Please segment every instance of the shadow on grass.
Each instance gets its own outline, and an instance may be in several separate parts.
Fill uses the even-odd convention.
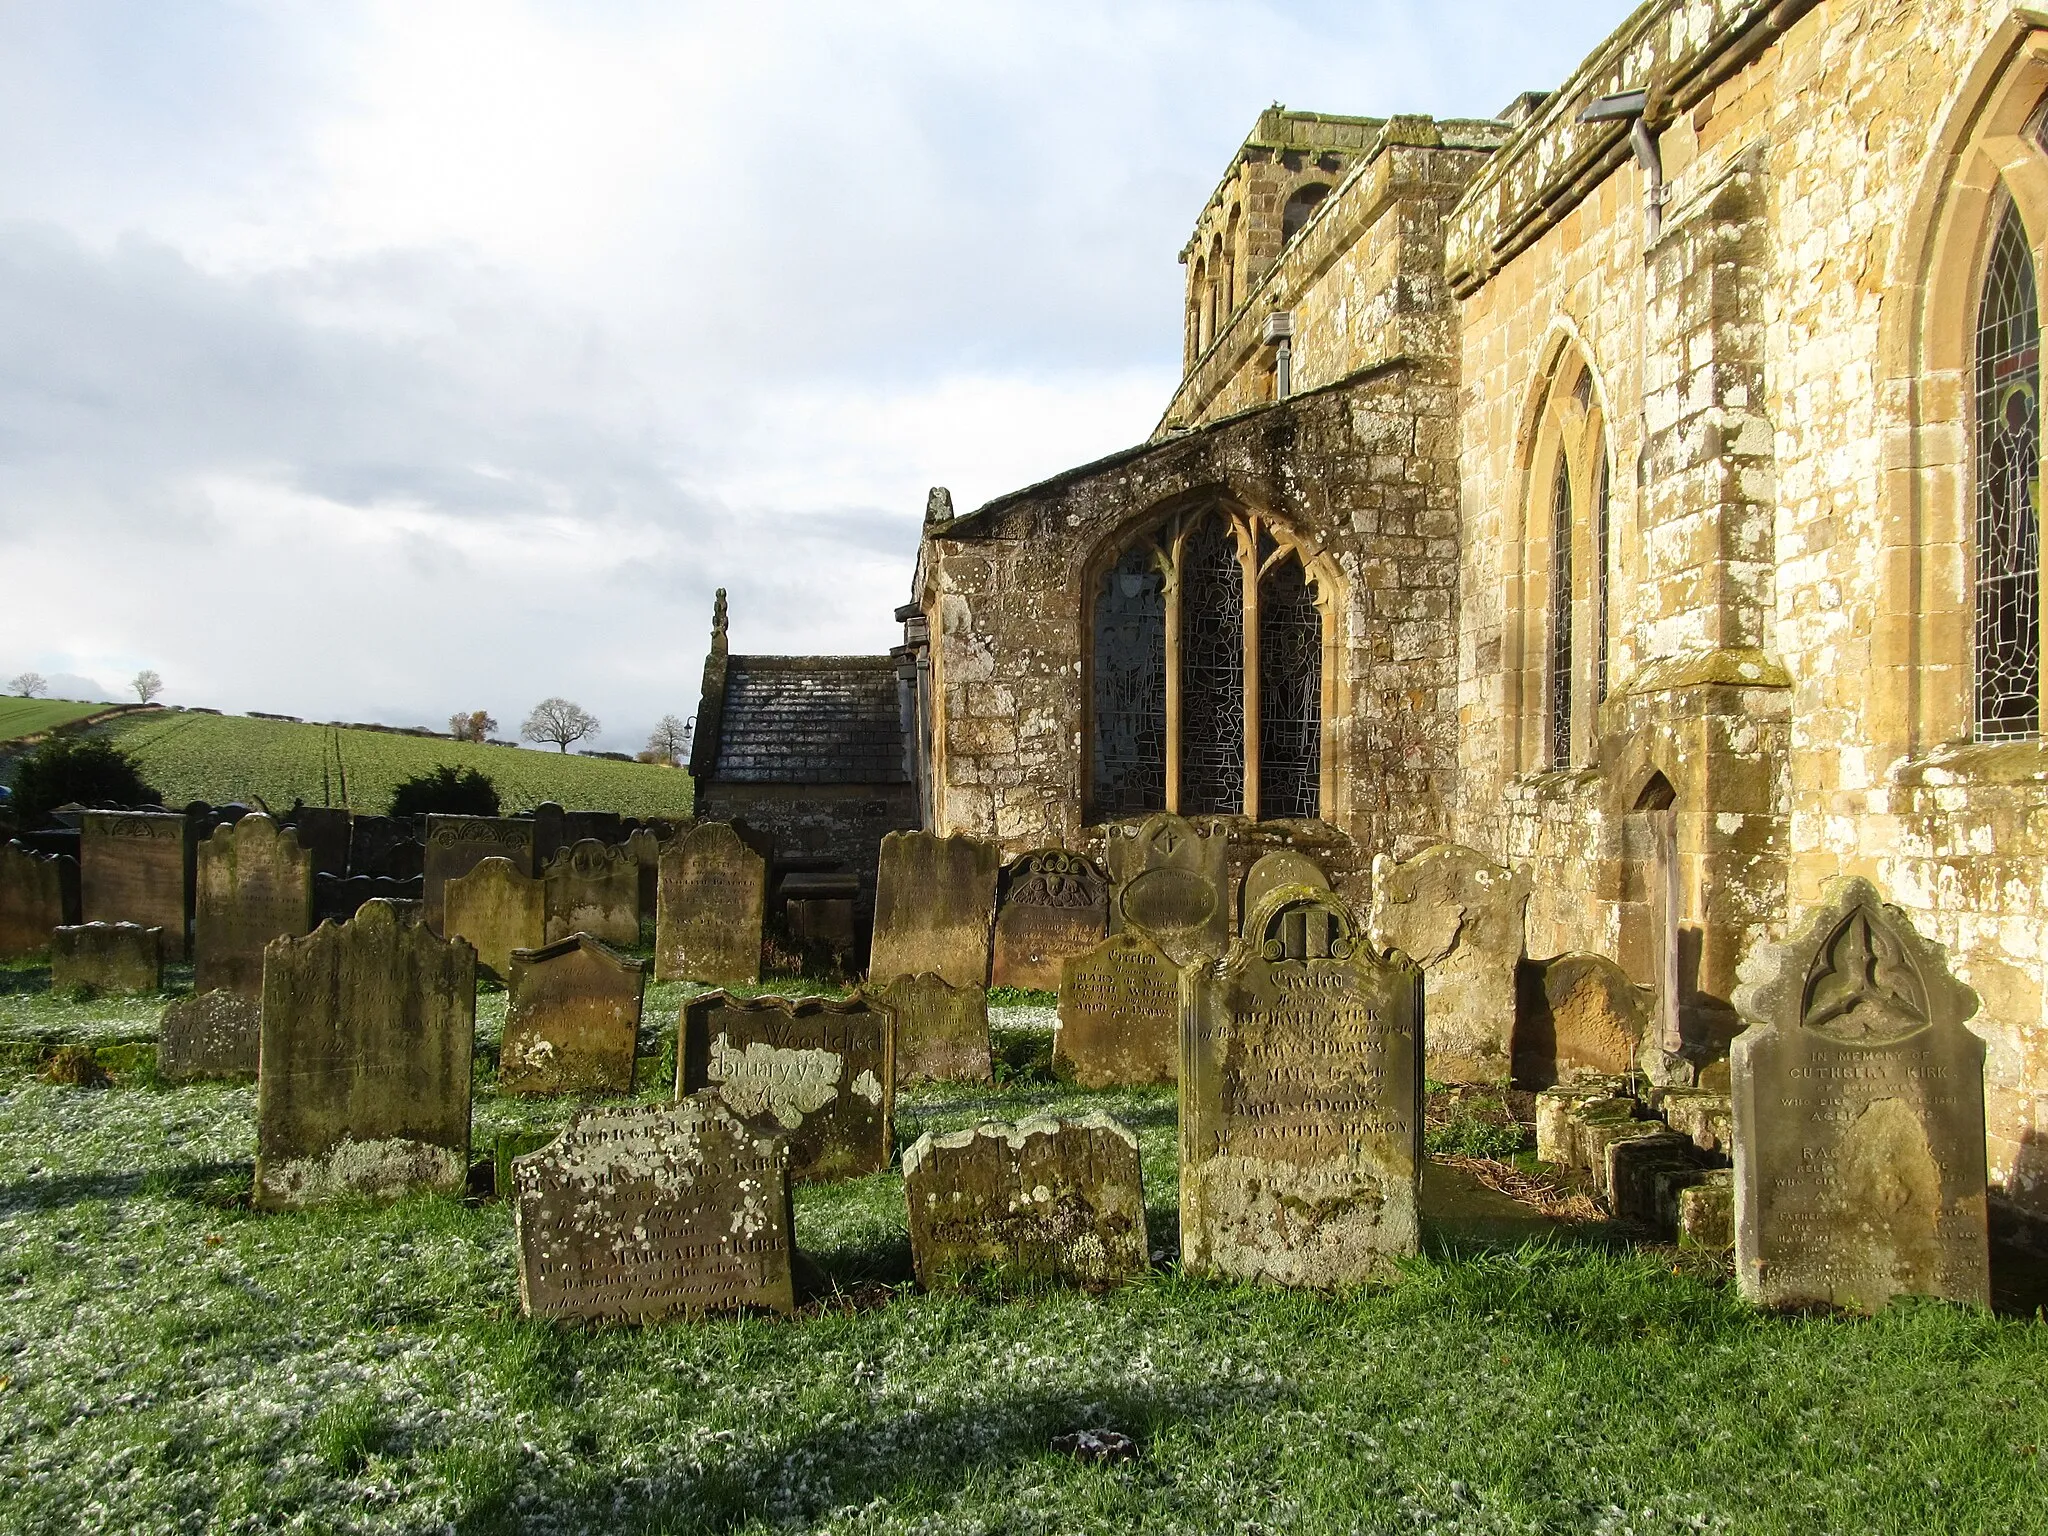
[[[125,1200],[141,1194],[162,1194],[214,1207],[236,1204],[235,1191],[245,1200],[253,1179],[252,1161],[190,1163],[173,1168],[141,1171],[38,1175],[0,1187],[0,1215],[52,1210],[87,1202]]]

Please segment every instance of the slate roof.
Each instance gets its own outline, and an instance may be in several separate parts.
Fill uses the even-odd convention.
[[[734,656],[727,659],[723,705],[711,782],[819,784],[846,783],[908,783],[895,661],[886,656],[836,657]]]

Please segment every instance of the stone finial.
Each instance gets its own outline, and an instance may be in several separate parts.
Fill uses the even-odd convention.
[[[726,589],[720,588],[715,593],[713,620],[713,638],[718,639],[725,637],[728,627],[728,606]]]
[[[929,489],[924,519],[926,527],[951,521],[955,514],[950,490],[942,485]]]

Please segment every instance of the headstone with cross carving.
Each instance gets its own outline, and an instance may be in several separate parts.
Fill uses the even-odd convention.
[[[1738,1280],[1746,1296],[1768,1306],[1828,1305],[1875,1311],[1898,1293],[1989,1303],[1983,1068],[1986,1046],[1964,1023],[1978,1010],[1976,993],[1950,973],[1943,947],[1921,937],[1906,916],[1861,878],[1834,881],[1784,943],[1759,945],[1742,963],[1733,1002],[1748,1026],[1732,1050]]]
[[[1106,850],[1111,877],[1110,931],[1134,930],[1147,936],[1177,965],[1218,959],[1229,945],[1232,925],[1228,837],[1220,828],[1204,832],[1179,816],[1159,813],[1136,827],[1113,826]]]
[[[1062,960],[1097,945],[1107,934],[1109,885],[1105,875],[1088,856],[1057,849],[1039,849],[1022,856],[1004,870],[997,910],[991,980],[993,985],[1053,991],[1059,987]]]

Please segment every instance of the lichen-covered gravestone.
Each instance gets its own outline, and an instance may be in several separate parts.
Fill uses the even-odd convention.
[[[1306,855],[1291,849],[1279,849],[1261,856],[1247,871],[1239,895],[1239,923],[1258,909],[1268,894],[1283,886],[1303,886],[1319,889],[1329,888],[1331,882],[1322,867]]]
[[[1373,955],[1341,901],[1330,891],[1281,886],[1266,895],[1223,965],[1184,972],[1187,999],[1180,1084],[1181,1241],[1184,1264],[1195,1273],[1313,1288],[1340,1287],[1387,1275],[1397,1257],[1416,1253],[1419,1240],[1421,974],[1405,957]]]
[[[55,928],[51,936],[51,989],[59,993],[86,988],[97,992],[137,994],[160,992],[167,935],[160,929],[132,923],[95,922]]]
[[[647,1321],[736,1310],[793,1311],[792,1232],[786,1146],[780,1136],[747,1128],[711,1094],[698,1094],[666,1106],[600,1106],[580,1112],[556,1140],[511,1162],[521,1309],[528,1317]]]
[[[1172,1082],[1178,1071],[1181,1010],[1179,968],[1149,937],[1129,931],[1112,935],[1084,953],[1070,957],[1063,963],[1058,1002],[1059,1024],[1054,1043],[1055,1059],[1081,1087],[1095,1088]]]
[[[1636,1071],[1650,1031],[1649,990],[1637,987],[1617,964],[1602,956],[1574,953],[1521,967],[1513,1047],[1514,1077],[1519,1086],[1542,1088],[1584,1076],[1618,1077]],[[1436,1014],[1430,1013],[1432,1033]]]
[[[167,957],[180,960],[187,958],[193,857],[190,823],[182,813],[90,811],[83,816],[80,845],[82,915],[87,922],[126,923],[161,929]]]
[[[595,1093],[631,1094],[645,982],[644,963],[619,955],[587,935],[579,934],[539,949],[514,951],[511,959],[509,996],[498,1078],[500,1094]]]
[[[661,847],[655,954],[656,980],[691,980],[724,985],[753,983],[759,981],[767,886],[767,860],[726,823],[704,823]]]
[[[545,943],[544,883],[521,873],[509,859],[484,858],[465,874],[445,883],[443,933],[450,938],[462,937],[475,948],[478,963],[502,981],[509,978],[513,951],[540,948]]]
[[[639,942],[639,864],[628,850],[593,839],[582,839],[560,850],[543,870],[546,943],[551,945],[580,932],[606,944],[631,947]]]
[[[372,901],[345,925],[325,924],[306,937],[275,939],[266,952],[257,1110],[256,1205],[266,1208],[296,1208],[348,1196],[390,1198],[417,1188],[457,1194],[465,1187],[468,1163],[475,1000],[475,953],[466,941],[435,936],[414,904]]]
[[[1438,1081],[1462,1083],[1498,1082],[1510,1077],[1517,1004],[1517,970],[1525,949],[1525,915],[1530,893],[1529,875],[1513,872],[1469,848],[1442,843],[1398,865],[1383,854],[1374,860],[1370,928],[1373,944],[1400,951],[1423,968],[1428,1012],[1426,1072]]]
[[[1732,1059],[1737,1275],[1744,1294],[1765,1306],[1829,1305],[1875,1311],[1899,1293],[1989,1304],[1983,1043],[1965,1024],[1979,1007],[1975,992],[1951,975],[1942,946],[1920,937],[1908,918],[1861,878],[1833,881],[1784,943],[1758,945],[1741,963],[1733,1002],[1748,1027],[1734,1041]]]
[[[228,990],[215,990],[173,1000],[166,1007],[161,1020],[157,1072],[161,1079],[174,1082],[207,1079],[254,1080],[259,1067],[261,1002]]]
[[[78,862],[68,856],[39,854],[13,842],[0,846],[0,959],[17,958],[46,951],[51,947],[53,930],[76,917],[78,905]]]
[[[868,995],[891,1010],[894,1020],[896,1081],[990,1081],[992,1074],[987,995],[984,987],[953,987],[933,972],[914,976],[900,976],[883,986],[869,986]]]
[[[676,1095],[714,1090],[727,1107],[758,1132],[780,1132],[788,1137],[791,1178],[814,1181],[861,1176],[886,1169],[893,1153],[893,1029],[890,1014],[865,1002],[773,997],[738,999],[714,990],[683,1005]]]
[[[963,835],[940,837],[920,830],[888,833],[881,845],[869,976],[880,982],[901,975],[934,972],[956,987],[988,985],[992,929],[1001,856],[996,844]]]
[[[1004,871],[995,925],[991,978],[993,985],[1049,991],[1058,989],[1063,959],[1095,946],[1108,932],[1108,880],[1102,871],[1085,855],[1045,848],[1022,856]]]
[[[445,934],[444,894],[447,883],[468,873],[487,857],[508,859],[520,875],[531,877],[535,870],[535,825],[531,819],[457,816],[433,814],[427,816],[423,863],[423,898],[427,923],[434,932]],[[358,865],[357,873],[374,872],[403,877],[408,871],[394,867],[373,870]]]
[[[950,1287],[975,1274],[990,1273],[1004,1280],[1054,1279],[1096,1290],[1106,1289],[1145,1270],[1149,1257],[1138,1138],[1100,1110],[1072,1120],[1044,1119],[1015,1126],[993,1122],[945,1136],[924,1135],[903,1156],[903,1166],[914,1267],[919,1284],[928,1290]]]
[[[250,999],[261,999],[264,948],[273,938],[302,935],[313,928],[313,862],[290,829],[281,830],[268,816],[256,812],[219,827],[198,847],[194,925],[195,992],[226,990]]]
[[[1152,816],[1137,827],[1112,826],[1106,853],[1112,882],[1110,931],[1136,930],[1150,938],[1177,966],[1220,958],[1230,943],[1232,910],[1228,836],[1221,830],[1201,831],[1181,817],[1164,813]]]

